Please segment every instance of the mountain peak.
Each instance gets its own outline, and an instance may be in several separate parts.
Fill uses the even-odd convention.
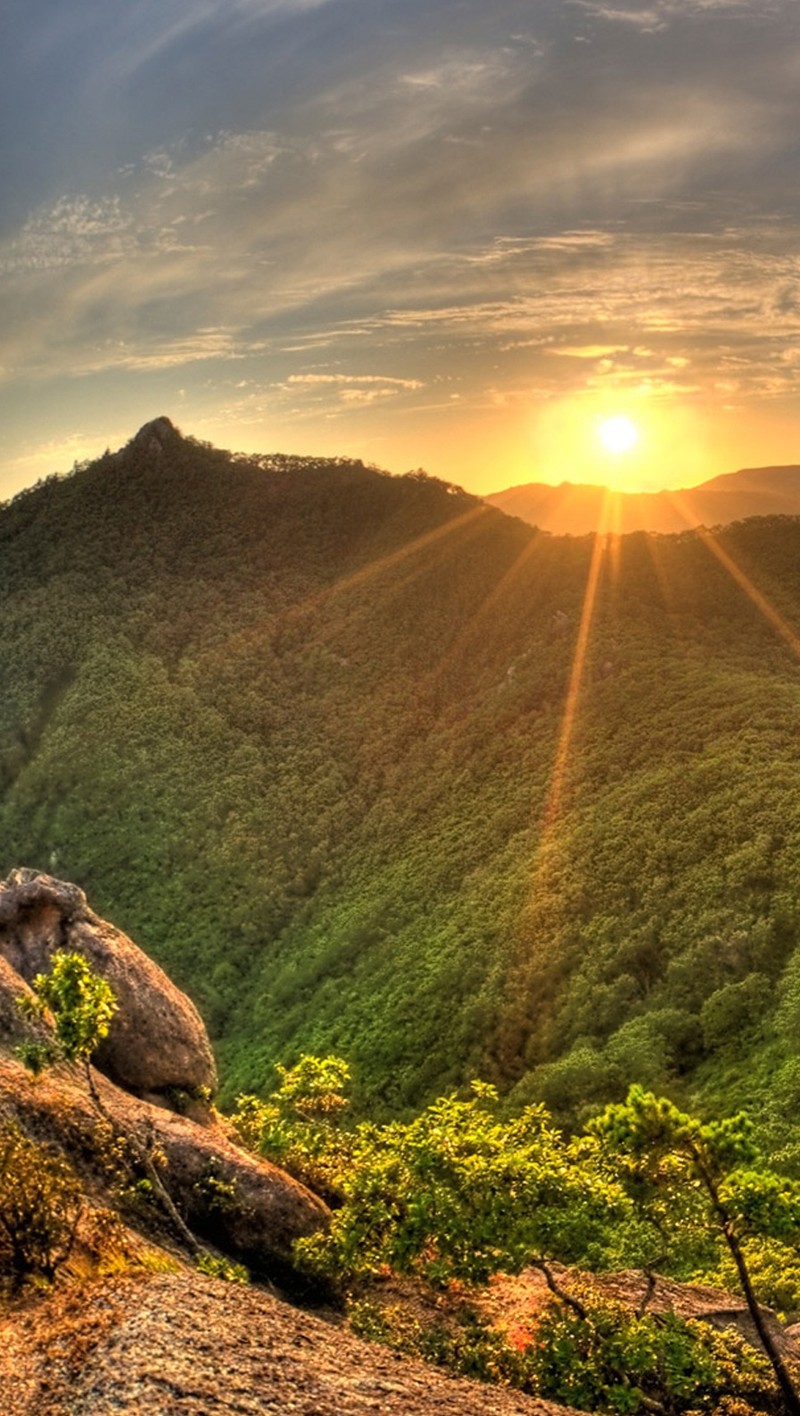
[[[181,438],[181,434],[167,415],[161,415],[143,425],[131,440],[130,446],[157,456],[161,454],[169,444],[173,444]]]

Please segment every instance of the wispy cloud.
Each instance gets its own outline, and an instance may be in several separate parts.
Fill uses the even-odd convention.
[[[652,32],[667,27],[670,23],[700,16],[741,17],[753,21],[763,21],[780,14],[783,0],[719,0],[651,0],[651,4],[643,5],[631,0],[626,4],[610,4],[603,0],[568,0],[568,4],[606,22],[626,25],[643,32]]]
[[[241,417],[333,418],[351,427],[421,413],[427,430],[452,407],[494,409],[597,389],[647,388],[654,397],[794,399],[800,334],[800,201],[795,180],[800,121],[800,34],[785,0],[543,0],[524,15],[518,1],[369,0],[148,0],[110,14],[105,0],[76,0],[45,23],[17,7],[15,45],[0,56],[0,104],[6,102],[4,192],[13,192],[0,241],[0,367],[15,396],[7,402],[9,427],[23,386],[37,399],[69,380],[69,404],[90,395],[98,375],[240,411]],[[231,400],[232,370],[248,388]],[[450,439],[430,433],[439,451]]]
[[[287,381],[289,385],[363,385],[377,384],[387,388],[399,390],[416,389],[422,387],[422,382],[418,380],[376,375],[306,373],[290,375]]]
[[[83,264],[118,260],[134,248],[135,240],[131,218],[123,211],[119,198],[114,196],[94,200],[84,195],[62,197],[51,208],[36,212],[29,218],[18,238],[9,243],[4,251],[0,251],[0,274],[9,275],[25,271],[45,271]]]

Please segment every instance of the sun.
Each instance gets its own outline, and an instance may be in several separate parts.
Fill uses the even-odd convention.
[[[628,452],[636,445],[639,437],[637,427],[628,417],[619,415],[602,420],[598,425],[598,435],[601,442],[607,451],[616,455]]]

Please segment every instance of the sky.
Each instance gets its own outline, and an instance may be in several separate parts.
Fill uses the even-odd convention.
[[[688,486],[738,467],[800,461],[800,0],[68,0],[4,0],[0,29],[0,497],[126,442],[148,419],[167,414],[184,433],[236,450],[358,457],[396,472],[420,468],[482,494],[529,481],[604,481],[630,490]],[[626,451],[607,446],[599,434],[610,418],[628,418],[638,438]]]

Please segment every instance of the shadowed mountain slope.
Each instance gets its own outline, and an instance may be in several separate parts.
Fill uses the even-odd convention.
[[[559,1114],[621,1092],[630,1078],[677,1089],[701,1081],[742,1098],[784,1069],[774,1126],[793,1105],[800,959],[795,953],[800,912],[800,677],[800,521],[779,517],[735,525],[719,535],[611,541],[543,536],[455,488],[419,474],[394,478],[359,463],[230,455],[183,437],[159,419],[122,450],[20,496],[0,513],[0,643],[5,679],[0,708],[0,867],[22,862],[76,880],[197,1002],[215,1041],[225,1097],[263,1085],[273,1061],[335,1050],[352,1061],[362,1092],[390,1111],[415,1103],[477,1074],[546,1098]]]

